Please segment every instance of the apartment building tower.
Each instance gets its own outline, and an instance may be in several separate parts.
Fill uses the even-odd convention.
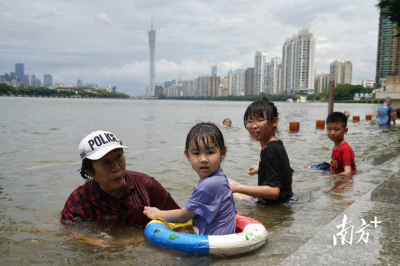
[[[386,77],[400,75],[400,37],[394,37],[399,33],[396,28],[396,24],[394,23],[387,17],[381,12],[380,14],[379,23],[378,41],[377,54],[376,73],[375,82],[384,85],[386,82]]]
[[[254,89],[253,93],[254,95],[258,95],[263,92],[264,92],[264,71],[266,60],[266,52],[256,51],[254,61]]]
[[[331,63],[330,68],[329,80],[330,82],[334,81],[336,86],[340,84],[351,84],[352,82],[352,63],[351,61],[347,61],[341,62],[337,60],[335,60],[335,61]]]
[[[253,95],[254,89],[254,67],[250,67],[252,68],[247,68],[245,71],[245,95]]]
[[[279,77],[280,71],[281,59],[279,58],[272,58],[271,61],[265,64],[264,75],[264,92],[267,94],[278,94],[279,92]]]
[[[281,87],[280,92],[288,94],[294,94],[298,92],[309,93],[314,93],[315,61],[315,39],[308,29],[301,29],[298,33],[286,39],[282,49],[281,80]]]

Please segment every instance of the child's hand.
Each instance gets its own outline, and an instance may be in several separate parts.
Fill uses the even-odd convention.
[[[229,178],[228,177],[228,181],[231,189],[234,194],[236,192],[238,187],[240,184],[240,183],[236,181]]]
[[[248,173],[246,174],[250,174],[248,175],[252,176],[258,173],[258,167],[259,166],[255,165],[250,167]]]
[[[145,206],[144,209],[143,214],[144,214],[150,219],[157,219],[158,215],[157,215],[160,211],[159,209],[155,207],[151,207]]]

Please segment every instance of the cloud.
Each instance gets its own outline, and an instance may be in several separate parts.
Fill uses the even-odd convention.
[[[282,56],[282,48],[285,38],[297,33],[302,27],[308,27],[316,39],[316,73],[327,72],[332,59],[351,60],[353,64],[353,82],[358,84],[361,79],[373,79],[375,74],[375,66],[378,29],[378,11],[375,6],[377,0],[347,0],[325,1],[301,0],[218,0],[176,0],[167,2],[162,0],[120,0],[117,5],[111,1],[101,0],[74,1],[70,0],[38,0],[32,1],[15,0],[0,2],[0,31],[5,38],[0,38],[0,73],[14,71],[15,62],[25,62],[25,72],[41,76],[46,73],[53,73],[55,82],[75,85],[77,78],[83,78],[84,82],[102,85],[112,84],[133,94],[144,94],[148,85],[149,65],[148,32],[153,13],[154,28],[157,32],[156,53],[156,81],[161,82],[178,78],[189,79],[210,74],[212,65],[218,65],[218,75],[225,76],[229,70],[243,69],[253,66],[255,50],[267,51],[267,60]]]
[[[98,13],[100,14],[97,14],[95,18],[95,22],[101,24],[106,24],[111,25],[113,24],[111,20],[108,15],[107,15],[103,13]]]

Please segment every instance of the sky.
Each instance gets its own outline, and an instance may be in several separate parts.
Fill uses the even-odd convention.
[[[336,59],[340,61],[349,60],[353,63],[353,84],[360,84],[362,80],[375,80],[379,13],[375,5],[378,0],[186,0],[31,0],[0,1],[0,74],[15,72],[15,63],[25,63],[25,74],[35,74],[43,81],[43,74],[53,74],[53,83],[75,84],[79,78],[85,83],[97,84],[102,87],[117,86],[117,90],[135,96],[144,95],[149,82],[149,59],[148,36],[152,17],[156,34],[156,82],[161,83],[168,80],[189,79],[211,74],[211,65],[217,65],[219,76],[225,76],[229,70],[244,69],[254,66],[254,54],[258,50],[267,52],[267,61],[275,57],[282,57],[282,47],[286,38],[298,33],[301,28],[308,28],[316,40],[316,73],[329,73],[329,64]]]

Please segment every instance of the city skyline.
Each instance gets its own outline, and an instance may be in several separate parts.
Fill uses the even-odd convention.
[[[218,75],[225,76],[229,70],[244,69],[254,66],[254,53],[258,50],[267,52],[267,62],[276,57],[282,57],[282,47],[286,37],[298,32],[302,28],[309,28],[316,39],[316,73],[328,73],[330,65],[335,59],[341,61],[350,60],[353,64],[353,84],[360,84],[362,80],[369,80],[375,78],[379,12],[375,7],[376,1],[367,1],[355,0],[350,3],[341,0],[334,3],[326,1],[265,1],[261,2],[227,1],[176,1],[172,4],[165,4],[159,1],[121,1],[117,7],[106,1],[80,3],[73,1],[59,1],[53,6],[48,6],[44,0],[39,0],[34,3],[17,1],[0,3],[0,27],[5,37],[0,40],[0,75],[9,72],[17,62],[25,63],[25,73],[35,73],[41,77],[45,74],[52,74],[54,83],[75,84],[78,77],[103,86],[112,85],[131,95],[144,95],[149,82],[149,57],[147,32],[149,28],[152,12],[157,31],[156,83],[174,79],[191,79],[204,75],[209,75],[211,65],[218,67]],[[29,8],[29,13],[24,12],[25,8]]]

